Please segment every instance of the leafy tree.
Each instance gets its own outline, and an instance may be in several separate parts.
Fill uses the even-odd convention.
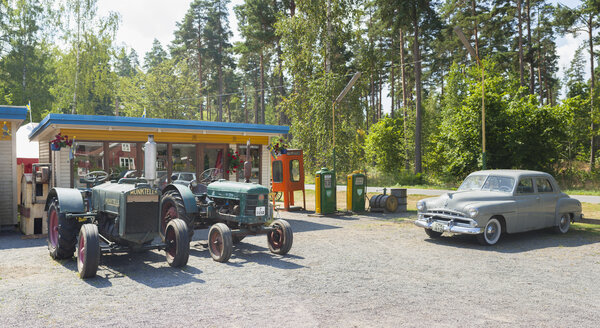
[[[154,39],[152,47],[145,55],[144,60],[144,67],[147,71],[151,71],[153,69],[157,67],[166,60],[168,59],[168,54],[163,48],[159,40]]]
[[[375,167],[380,171],[389,174],[399,174],[404,161],[403,142],[403,120],[399,118],[391,118],[387,116],[375,124],[371,126],[368,136],[366,138],[364,146],[367,162],[375,162]]]

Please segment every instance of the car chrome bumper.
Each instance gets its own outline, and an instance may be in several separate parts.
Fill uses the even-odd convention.
[[[468,227],[460,226],[456,225],[451,222],[443,222],[431,220],[427,220],[419,218],[414,223],[419,227],[427,229],[432,229],[432,224],[435,222],[439,223],[443,226],[444,232],[458,233],[463,234],[480,234],[484,232],[484,228],[478,227]]]

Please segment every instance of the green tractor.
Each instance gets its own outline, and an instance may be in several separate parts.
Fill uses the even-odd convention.
[[[53,188],[49,193],[45,206],[48,222],[48,248],[51,256],[55,259],[69,259],[77,249],[77,265],[80,278],[90,278],[96,275],[101,253],[135,252],[153,249],[165,250],[168,264],[174,267],[182,267],[186,265],[189,257],[189,234],[187,225],[181,220],[172,220],[164,229],[163,242],[153,243],[154,238],[158,236],[161,223],[158,215],[160,194],[158,190],[153,188],[144,179],[121,179],[117,182],[106,182],[85,190],[66,188]],[[93,185],[108,179],[108,174],[100,170],[87,175],[85,179]]]
[[[209,228],[208,239],[208,248],[213,260],[220,262],[227,262],[232,254],[233,244],[239,243],[246,235],[266,234],[269,249],[272,253],[284,255],[288,253],[292,246],[293,240],[293,233],[290,225],[287,221],[279,219],[272,221],[273,214],[272,209],[269,205],[269,188],[253,183],[234,182],[221,179],[201,187],[194,181],[188,186],[174,183],[164,187],[161,202],[161,236],[166,236],[164,232],[172,221],[178,219],[185,221],[188,227],[191,239],[195,229],[204,229]]]

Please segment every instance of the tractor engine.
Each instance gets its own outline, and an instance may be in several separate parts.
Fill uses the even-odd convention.
[[[122,180],[118,183],[105,183],[92,188],[92,206],[91,210],[98,213],[97,218],[99,233],[114,242],[121,243],[143,244],[151,241],[159,231],[159,192],[146,183],[140,183],[136,181],[126,181]]]
[[[223,180],[209,184],[207,188],[207,195],[213,200],[217,215],[229,222],[232,217],[238,222],[244,224],[255,224],[262,225],[270,219],[268,201],[268,194],[269,190],[265,187],[257,184],[234,182]]]

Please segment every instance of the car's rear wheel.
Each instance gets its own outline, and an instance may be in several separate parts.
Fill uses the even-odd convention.
[[[270,227],[275,229],[267,233],[267,238],[269,250],[273,253],[283,255],[287,254],[291,248],[293,243],[293,233],[290,224],[284,220],[278,219],[271,223]]]
[[[437,232],[430,229],[424,228],[425,231],[429,238],[436,239],[441,237],[442,233],[443,232]]]
[[[559,220],[558,225],[554,227],[554,232],[563,234],[567,233],[570,227],[571,219],[569,214],[567,213],[561,213],[560,216]]]
[[[491,218],[486,225],[483,233],[476,236],[480,244],[487,246],[496,244],[500,238],[502,232],[502,228],[501,224],[497,218]]]

